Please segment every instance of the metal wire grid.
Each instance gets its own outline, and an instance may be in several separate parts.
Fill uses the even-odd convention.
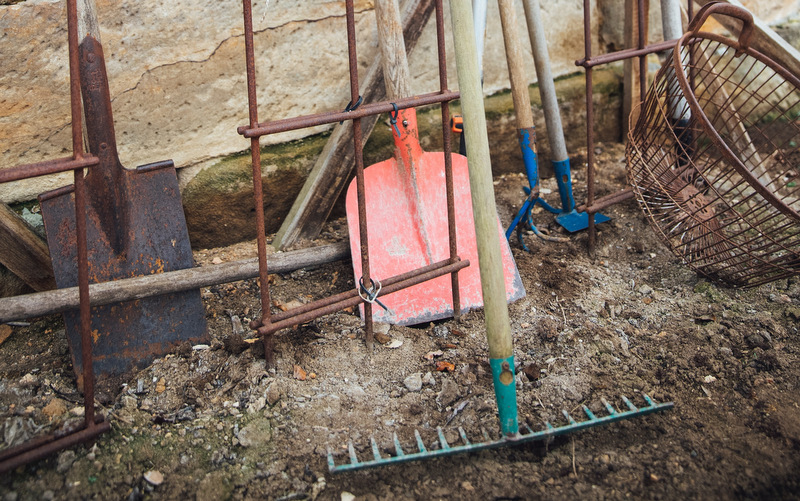
[[[74,185],[78,280],[82,366],[83,370],[78,382],[82,386],[84,401],[84,421],[79,427],[39,437],[19,445],[0,451],[0,472],[10,471],[29,462],[43,458],[55,452],[76,444],[89,441],[110,429],[110,423],[101,416],[94,413],[94,382],[92,346],[90,330],[91,320],[86,225],[86,204],[87,196],[83,170],[98,165],[99,161],[97,157],[84,152],[83,144],[80,87],[80,80],[78,68],[77,0],[67,0],[67,10],[69,53],[71,123],[73,153],[71,157],[64,158],[0,170],[0,183],[15,181],[72,170],[74,174]]]
[[[251,158],[253,175],[262,316],[249,325],[263,337],[267,363],[272,364],[273,334],[278,330],[305,322],[364,302],[365,335],[367,346],[371,348],[373,339],[372,304],[359,295],[358,289],[315,301],[294,309],[272,315],[268,277],[263,197],[261,179],[260,136],[346,120],[354,120],[353,133],[355,168],[357,185],[363,283],[371,284],[363,168],[363,144],[360,119],[365,116],[425,105],[440,103],[442,122],[443,150],[449,153],[451,149],[448,102],[459,97],[459,93],[448,89],[444,38],[444,14],[441,0],[435,1],[440,91],[413,97],[406,96],[393,102],[360,103],[354,9],[353,0],[345,0],[351,100],[343,112],[330,112],[259,123],[256,93],[256,73],[251,0],[243,0],[249,113],[249,125],[238,128],[238,133],[251,140]],[[445,187],[447,200],[448,224],[450,247],[449,258],[425,267],[382,280],[381,296],[450,273],[453,296],[453,310],[457,318],[461,312],[457,271],[469,265],[469,261],[459,259],[455,235],[455,207],[451,155],[445,153]]]
[[[700,274],[737,286],[754,286],[798,274],[800,270],[800,188],[796,170],[800,155],[800,81],[785,69],[762,54],[715,35],[701,33],[681,38],[677,46],[678,55],[669,58],[657,74],[643,104],[638,122],[630,133],[627,151],[629,180],[637,200],[660,237],[675,254]]]

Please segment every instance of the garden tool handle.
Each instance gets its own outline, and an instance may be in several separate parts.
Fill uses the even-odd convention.
[[[538,197],[538,189],[539,179],[536,149],[534,120],[530,102],[521,41],[518,29],[513,0],[498,0],[499,9],[513,103],[516,116],[517,133],[527,177],[532,191],[531,195],[534,199]]]
[[[546,127],[546,131],[549,142],[552,162],[569,162],[569,160],[555,88],[542,18],[539,0],[523,0],[523,5],[534,61]]]
[[[375,0],[375,7],[379,44],[382,60],[382,66],[387,95],[390,100],[411,96],[410,83],[410,75],[399,9],[397,0]],[[397,153],[406,167],[412,171],[415,169],[415,160],[423,154],[418,138],[416,112],[413,107],[393,112],[392,117],[394,131],[393,136]]]
[[[689,24],[687,31],[687,36],[692,36],[698,33],[700,29],[709,16],[713,14],[718,14],[725,15],[739,19],[743,24],[737,43],[736,54],[740,54],[744,50],[749,49],[750,41],[752,37],[754,29],[754,22],[752,14],[743,8],[725,3],[721,2],[713,2],[707,4],[701,8]]]
[[[398,4],[397,0],[375,0],[375,6],[379,44],[382,60],[382,66],[388,99],[396,99],[411,96],[410,75]]]
[[[533,114],[531,108],[526,75],[524,65],[523,53],[517,23],[513,0],[498,0],[500,16],[512,95],[518,129],[526,129],[534,126]]]
[[[78,37],[79,43],[87,36],[92,36],[100,43],[100,34],[99,25],[96,13],[96,9],[94,0],[77,0],[76,4],[78,17]]]

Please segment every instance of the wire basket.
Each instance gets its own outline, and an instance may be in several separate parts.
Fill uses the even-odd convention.
[[[701,9],[656,76],[641,107],[639,118],[629,133],[627,151],[628,178],[638,202],[651,223],[668,247],[698,274],[736,286],[753,286],[800,274],[800,80],[770,58],[748,47],[753,28],[753,17],[742,8],[712,3]],[[711,13],[725,14],[740,19],[744,24],[738,42],[699,29]]]

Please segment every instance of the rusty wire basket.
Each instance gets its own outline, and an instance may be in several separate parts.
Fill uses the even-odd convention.
[[[753,29],[753,17],[744,9],[722,4],[709,4],[700,11],[657,74],[641,108],[639,118],[630,132],[627,150],[628,178],[637,200],[661,238],[675,254],[698,273],[734,286],[755,286],[800,273],[800,84],[800,80],[780,65],[747,45]],[[726,14],[744,22],[738,42],[699,29],[710,13]]]

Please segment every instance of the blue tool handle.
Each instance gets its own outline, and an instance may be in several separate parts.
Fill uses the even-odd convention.
[[[496,400],[500,422],[501,431],[504,436],[516,436],[519,432],[516,390],[514,371],[514,355],[507,358],[493,359],[489,360],[493,378]]]
[[[518,226],[525,216],[527,212],[529,212],[532,204],[536,201],[528,198],[518,212],[506,231],[505,235],[507,240],[510,240],[511,236],[513,233],[514,229]]]
[[[568,157],[566,160],[552,162],[553,167],[556,178],[561,200],[562,208],[562,212],[569,213],[575,209],[575,203],[572,189],[570,165]]]
[[[526,174],[532,191],[538,196],[539,177],[535,138],[535,127],[517,129],[517,136],[521,151]]]

